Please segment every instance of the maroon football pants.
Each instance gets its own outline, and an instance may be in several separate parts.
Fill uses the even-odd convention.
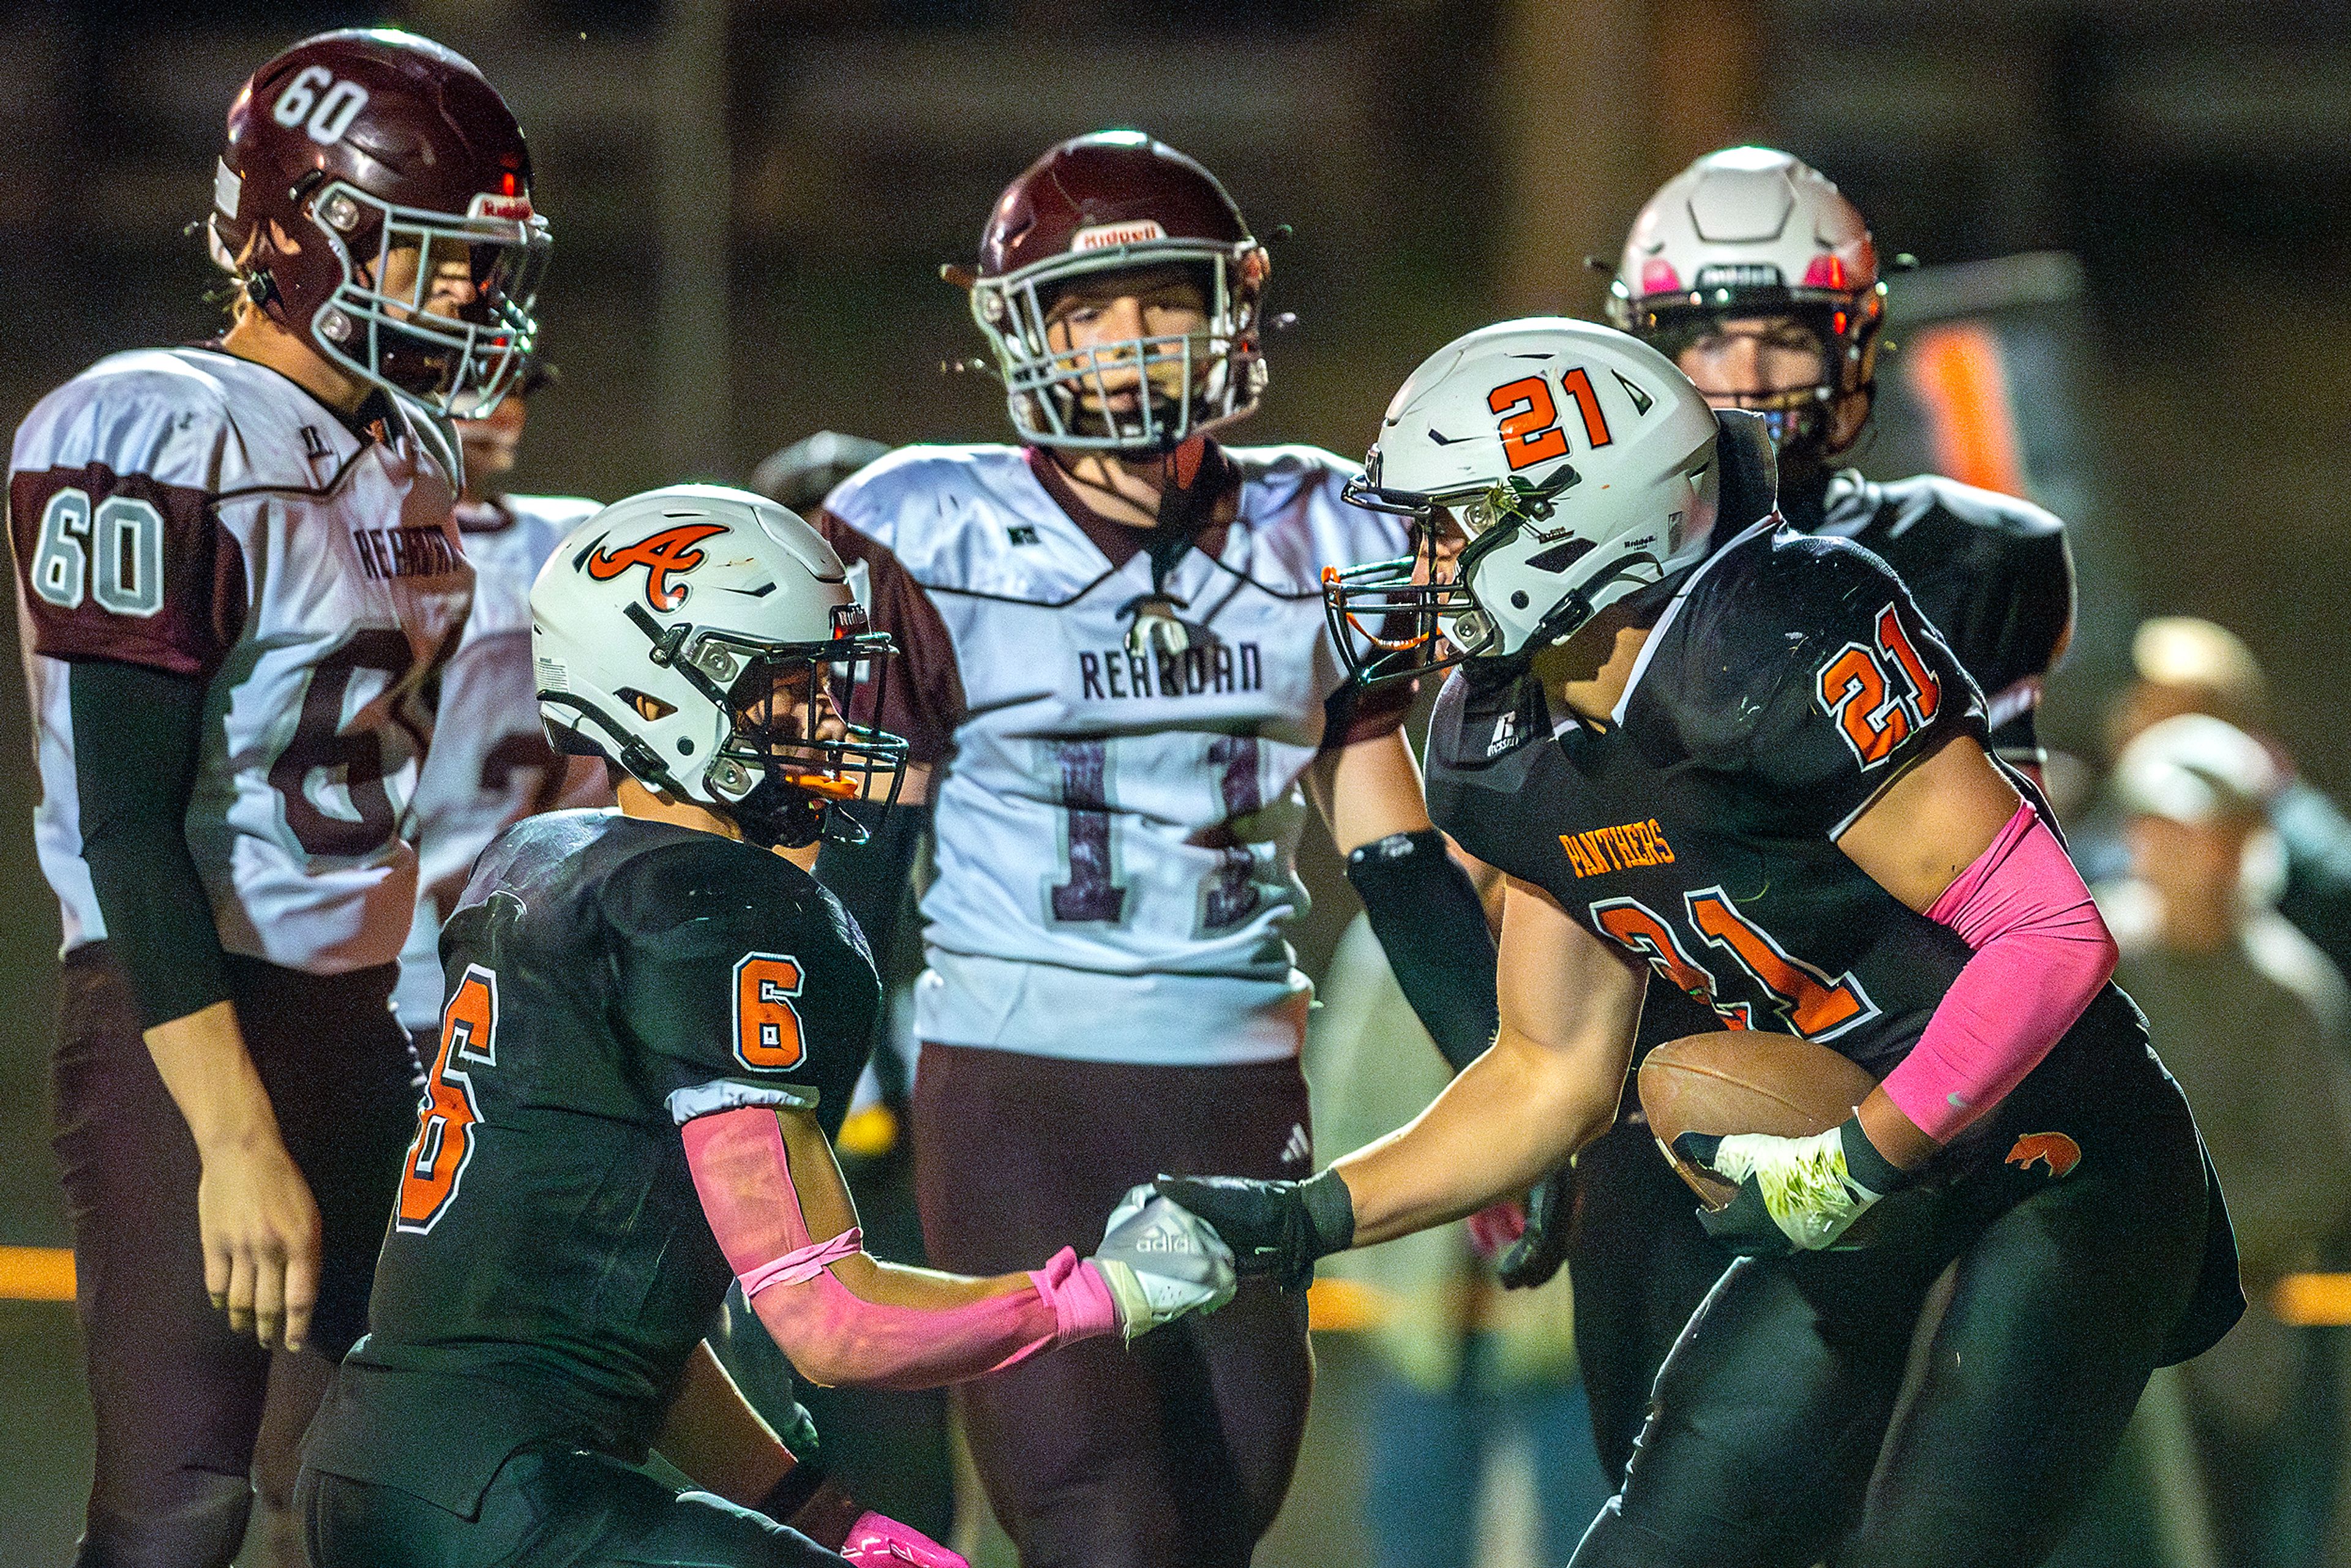
[[[77,1267],[78,1308],[96,1427],[96,1465],[78,1568],[222,1568],[238,1551],[256,1483],[273,1503],[290,1496],[300,1442],[332,1364],[363,1331],[373,1268],[416,1113],[406,1040],[387,1009],[393,966],[324,977],[231,956],[228,970],[242,1030],[292,1156],[308,1182],[322,1216],[324,1265],[308,1350],[293,1356],[263,1351],[250,1335],[235,1335],[207,1298],[195,1204],[201,1166],[191,1134],[149,1056],[127,983],[102,944],[88,944],[65,957],[53,1074],[54,1146],[62,1168]]]
[[[1284,1295],[1259,1278],[1215,1315],[1186,1317],[1126,1346],[1112,1335],[1049,1353],[957,1388],[973,1451],[991,1504],[1029,1568],[1243,1568],[1280,1508],[1298,1457],[1313,1375],[1303,1293]],[[1298,1178],[1311,1174],[1306,1086],[1295,1061],[1211,1069],[1078,1061],[926,1043],[913,1097],[916,1191],[929,1256],[938,1267],[981,1276],[1037,1268],[1064,1245],[1088,1255],[1099,1245],[1108,1215],[1129,1187],[1161,1172]]]

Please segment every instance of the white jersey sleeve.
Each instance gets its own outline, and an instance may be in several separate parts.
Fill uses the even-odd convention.
[[[1343,678],[1322,614],[1321,570],[1404,553],[1402,525],[1342,500],[1345,464],[1311,447],[1231,448],[1240,480],[1238,513],[1212,552],[1195,547],[1157,583],[1147,550],[1115,563],[1044,486],[1019,448],[917,446],[879,461],[833,493],[826,510],[878,545],[920,592],[944,635],[908,648],[910,660],[952,656],[959,706],[943,775],[933,783],[937,876],[922,903],[930,967],[917,992],[917,1032],[926,1040],[1094,1059],[1196,1064],[1272,1059],[1296,1052],[1309,993],[1283,935],[1306,901],[1292,862],[1306,808],[1298,781],[1332,734],[1330,703]],[[1139,601],[1157,593],[1175,602],[1189,644],[1177,652],[1129,645]]]
[[[68,948],[106,934],[81,855],[67,667],[80,658],[132,663],[204,681],[208,712],[185,832],[225,950],[326,974],[392,961],[409,928],[414,858],[402,838],[424,721],[416,691],[456,639],[472,580],[450,522],[452,455],[444,434],[401,402],[378,402],[371,424],[354,431],[277,371],[209,350],[124,353],[101,361],[41,402],[16,434],[8,493],[21,622],[44,790],[36,830],[44,868],[60,899]]]
[[[437,935],[481,851],[510,822],[555,806],[564,781],[564,764],[547,741],[539,716],[530,646],[529,590],[540,567],[568,533],[599,508],[598,502],[572,497],[506,496],[482,507],[458,509],[459,534],[475,574],[475,598],[457,647],[440,674],[434,723],[416,789],[414,817],[420,892],[393,1002],[402,1024],[412,1031],[437,1030],[444,998]]]

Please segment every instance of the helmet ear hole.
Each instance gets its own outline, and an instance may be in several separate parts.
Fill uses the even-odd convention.
[[[678,711],[675,706],[639,690],[624,687],[617,690],[615,695],[631,706],[640,718],[648,723],[657,723],[670,716]]]

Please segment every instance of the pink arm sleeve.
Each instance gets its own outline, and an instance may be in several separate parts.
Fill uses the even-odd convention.
[[[1975,952],[1936,1009],[1918,1043],[1882,1082],[1889,1100],[1930,1137],[1944,1143],[1998,1104],[2046,1055],[2112,976],[2118,952],[2076,870],[2056,839],[2029,803],[2022,805],[1982,854],[1944,893],[1926,915],[1960,936]]]
[[[967,1379],[1015,1364],[1041,1350],[1116,1330],[1118,1321],[1109,1289],[1097,1270],[1065,1248],[1019,1290],[942,1311],[864,1301],[839,1281],[829,1265],[858,1249],[843,1238],[811,1239],[792,1181],[777,1113],[771,1107],[750,1105],[695,1117],[681,1128],[690,1169],[714,1235],[751,1297],[754,1311],[799,1372],[819,1383],[920,1388]]]

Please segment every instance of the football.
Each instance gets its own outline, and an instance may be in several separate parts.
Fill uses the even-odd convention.
[[[1789,1034],[1728,1030],[1688,1036],[1656,1047],[1638,1069],[1637,1086],[1643,1110],[1663,1153],[1684,1180],[1709,1208],[1720,1209],[1737,1194],[1735,1185],[1675,1155],[1671,1145],[1685,1131],[1713,1134],[1756,1133],[1798,1137],[1820,1133],[1842,1124],[1876,1084],[1866,1071],[1830,1049]]]

